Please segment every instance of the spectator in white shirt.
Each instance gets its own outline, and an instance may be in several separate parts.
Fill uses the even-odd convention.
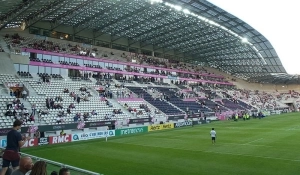
[[[27,91],[25,90],[22,91],[22,96],[23,100],[26,100],[27,98]]]

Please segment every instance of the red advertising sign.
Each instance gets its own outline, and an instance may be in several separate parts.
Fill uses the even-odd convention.
[[[38,144],[38,139],[36,138],[31,138],[30,140],[26,141],[22,148],[31,147],[37,146]]]
[[[62,143],[71,142],[71,135],[65,135],[61,136],[55,136],[49,137],[49,144],[55,144]]]

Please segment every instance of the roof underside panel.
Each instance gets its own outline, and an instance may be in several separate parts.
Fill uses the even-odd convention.
[[[164,48],[164,50],[176,50],[177,53],[183,54],[187,62],[195,64],[201,62],[229,73],[241,78],[252,78],[281,73],[282,74],[287,74],[274,49],[269,41],[257,31],[241,20],[205,0],[164,0],[164,2],[182,6],[182,8],[213,21],[223,26],[242,37],[246,37],[252,45],[241,42],[241,39],[235,36],[231,33],[219,27],[199,19],[196,17],[174,9],[168,6],[164,3],[152,3],[148,0],[131,0],[129,1],[121,0],[29,0],[23,1],[19,0],[7,0],[5,4],[0,6],[0,17],[7,28],[11,24],[19,25],[24,21],[29,25],[33,24],[38,21],[48,21],[52,23],[52,30],[61,25],[73,26],[81,31],[87,29],[92,29],[96,32],[100,32],[110,34],[114,36],[125,37],[135,41],[139,41],[145,45],[153,45],[157,48]],[[22,14],[12,15],[13,11],[19,11],[25,9]],[[28,6],[31,1],[32,5]]]

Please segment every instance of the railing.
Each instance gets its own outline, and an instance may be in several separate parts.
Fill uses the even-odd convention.
[[[68,165],[61,163],[57,162],[42,158],[31,155],[24,153],[20,152],[21,156],[26,156],[30,157],[35,161],[44,161],[48,163],[49,164],[62,168],[67,168],[72,171],[72,170],[76,172],[83,173],[81,174],[97,175],[104,175],[99,173],[98,173],[82,169]]]

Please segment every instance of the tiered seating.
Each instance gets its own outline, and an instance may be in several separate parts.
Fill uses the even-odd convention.
[[[7,110],[7,106],[6,102],[9,101],[11,102],[16,98],[12,96],[0,96],[0,128],[8,128],[12,127],[13,121],[14,123],[15,117],[12,115],[6,115]],[[35,123],[34,121],[24,120],[23,126],[27,126],[34,125]],[[17,113],[18,114],[22,113],[20,109],[16,109],[14,107],[10,109],[12,113],[13,112],[14,108]],[[29,114],[30,113],[30,109],[28,109]]]
[[[5,116],[5,114],[7,110],[6,100],[7,101],[13,101],[14,99],[14,97],[10,96],[0,96],[0,110],[1,108],[0,117],[0,128],[6,128],[11,127],[14,119],[14,117],[9,116]]]
[[[142,94],[145,100],[152,105],[163,112],[164,113],[168,115],[174,115],[183,113],[183,112],[174,107],[165,101],[163,101],[158,99],[154,99],[150,94],[146,92],[142,89],[139,87],[126,87],[130,90],[136,94]]]
[[[240,100],[237,100],[239,105],[246,109],[250,110],[253,109],[253,106],[250,105]]]
[[[94,110],[96,110],[97,115],[90,115],[89,121],[93,121],[106,120],[105,117],[106,116],[113,120],[123,120],[123,118],[128,116],[125,114],[115,114],[115,118],[111,116],[113,110],[118,108],[108,106],[105,101],[100,101],[100,98],[97,96],[92,97],[88,97],[88,101],[81,100],[79,104],[71,97],[69,93],[65,93],[62,91],[66,88],[71,92],[78,94],[83,97],[87,95],[81,95],[83,92],[78,91],[82,87],[93,87],[93,83],[86,82],[84,86],[79,82],[68,81],[64,82],[64,81],[57,80],[50,83],[51,84],[45,83],[38,83],[35,81],[30,81],[29,83],[38,94],[47,96],[35,97],[29,97],[28,99],[31,104],[36,104],[38,109],[46,109],[46,98],[54,98],[58,96],[62,97],[63,101],[61,102],[56,102],[56,104],[62,103],[63,109],[49,109],[49,115],[42,115],[43,119],[42,124],[51,124],[56,122],[57,113],[63,110],[65,113],[70,103],[74,103],[76,109],[71,109],[71,114],[67,116],[64,120],[69,123],[75,122],[73,118],[76,113],[90,113]]]
[[[175,89],[171,89],[162,87],[155,87],[155,89],[156,89],[162,93],[163,93],[169,96],[169,102],[170,102],[181,109],[181,110],[186,111],[187,109],[191,112],[198,113],[198,109],[199,111],[200,112],[205,112],[203,113],[210,112],[212,111],[208,108],[204,106],[202,106],[194,101],[184,101],[175,95]]]
[[[221,105],[222,105],[230,109],[231,110],[244,110],[246,109],[240,106],[236,103],[234,103],[234,102],[227,99],[222,99],[222,102],[217,101],[218,104]]]
[[[9,83],[17,83],[21,84],[22,82],[18,79],[14,77],[16,76],[9,74],[0,74],[0,84]]]
[[[219,110],[224,111],[225,111],[229,110],[224,107],[219,103],[218,104],[210,100],[202,100],[199,102],[202,102],[203,101],[205,105],[205,106],[209,108],[213,111],[216,109],[216,106],[219,106]]]
[[[17,73],[20,77],[25,78],[32,78],[32,75],[28,72],[18,71]]]
[[[128,106],[129,107],[133,109],[136,109],[137,113],[136,117],[143,118],[149,117],[148,116],[149,113],[145,111],[145,109],[144,108],[140,108],[140,106],[141,104],[148,105],[142,101],[127,101],[123,102],[119,102],[123,107],[126,103]],[[140,116],[138,113],[140,110],[142,114]],[[133,114],[136,112],[132,111],[130,112]],[[149,109],[152,111],[153,111],[153,109]]]

